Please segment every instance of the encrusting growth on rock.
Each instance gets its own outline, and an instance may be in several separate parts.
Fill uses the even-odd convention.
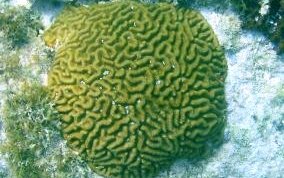
[[[203,17],[197,11],[181,8],[168,4],[147,4],[132,2],[111,2],[113,3],[98,4],[87,7],[67,7],[48,30],[43,34],[46,44],[52,47],[56,46],[55,61],[48,75],[48,87],[57,109],[61,115],[62,132],[70,147],[82,157],[96,173],[108,177],[138,178],[153,177],[162,168],[170,165],[173,160],[179,157],[194,157],[202,155],[209,147],[222,141],[224,127],[226,120],[226,105],[224,93],[224,82],[226,77],[227,67],[223,52],[211,28]]]

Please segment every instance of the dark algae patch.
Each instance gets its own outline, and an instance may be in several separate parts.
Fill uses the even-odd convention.
[[[268,36],[275,44],[277,46],[277,50],[278,52],[283,54],[284,50],[284,0],[269,0],[268,4],[267,4],[269,8],[266,14],[262,15],[260,13],[261,6],[260,2],[253,0],[231,0],[231,2],[236,10],[240,12],[241,14],[241,19],[243,22],[243,27],[247,29],[253,29],[258,30],[262,32]]]
[[[0,31],[4,33],[4,37],[9,41],[11,48],[19,48],[28,43],[30,39],[31,38],[36,36],[39,34],[39,30],[43,29],[43,27],[40,21],[40,19],[39,15],[31,10],[21,7],[15,8],[17,7],[8,7],[7,5],[7,7],[0,11]]]
[[[126,1],[92,5],[88,7],[82,6],[76,7],[68,6],[44,34],[44,39],[47,45],[56,48],[55,60],[48,76],[48,88],[57,110],[61,114],[62,132],[69,146],[81,156],[95,172],[106,177],[131,178],[137,178],[152,177],[158,173],[160,169],[167,167],[177,158],[183,157],[190,158],[203,156],[209,148],[222,142],[224,126],[226,122],[226,106],[224,90],[224,82],[226,77],[227,67],[224,54],[210,26],[199,12],[163,3],[159,4],[146,4]]]

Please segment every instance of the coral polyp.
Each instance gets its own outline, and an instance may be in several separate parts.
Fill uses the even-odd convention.
[[[66,8],[44,35],[44,39],[47,45],[57,47],[54,63],[48,75],[48,87],[52,97],[61,116],[62,132],[70,147],[77,152],[89,165],[98,174],[108,177],[142,177],[152,177],[162,168],[170,165],[175,158],[182,157],[195,157],[204,154],[211,144],[219,144],[222,140],[226,114],[226,105],[224,91],[224,82],[226,77],[227,67],[223,52],[211,28],[199,12],[174,6],[169,4],[145,4],[133,2],[115,2],[111,3],[98,4],[87,7],[83,6]]]

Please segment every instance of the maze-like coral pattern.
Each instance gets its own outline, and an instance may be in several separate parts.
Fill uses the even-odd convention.
[[[173,159],[183,156],[192,157],[202,154],[210,144],[221,142],[225,120],[225,112],[224,83],[227,68],[224,55],[212,30],[204,18],[197,11],[180,8],[167,4],[148,5],[131,2],[114,2],[86,7],[70,7],[64,10],[44,36],[47,46],[58,46],[54,63],[48,77],[48,86],[55,102],[57,110],[61,113],[62,129],[65,138],[71,148],[79,153],[89,164],[94,171],[107,177],[136,178],[152,177],[163,167],[169,165]]]

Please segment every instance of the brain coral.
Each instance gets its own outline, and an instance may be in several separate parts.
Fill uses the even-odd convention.
[[[204,18],[197,11],[175,7],[169,4],[142,4],[134,2],[114,2],[103,4],[98,4],[87,7],[67,7],[43,36],[47,46],[57,46],[55,60],[48,76],[48,87],[55,102],[57,110],[61,113],[62,132],[70,147],[81,155],[95,172],[106,177],[138,178],[143,177],[151,177],[157,173],[159,169],[169,165],[175,159],[179,157],[194,157],[203,154],[208,146],[221,141],[225,122],[225,115],[226,105],[224,93],[224,84],[227,68],[223,52],[212,30]]]

